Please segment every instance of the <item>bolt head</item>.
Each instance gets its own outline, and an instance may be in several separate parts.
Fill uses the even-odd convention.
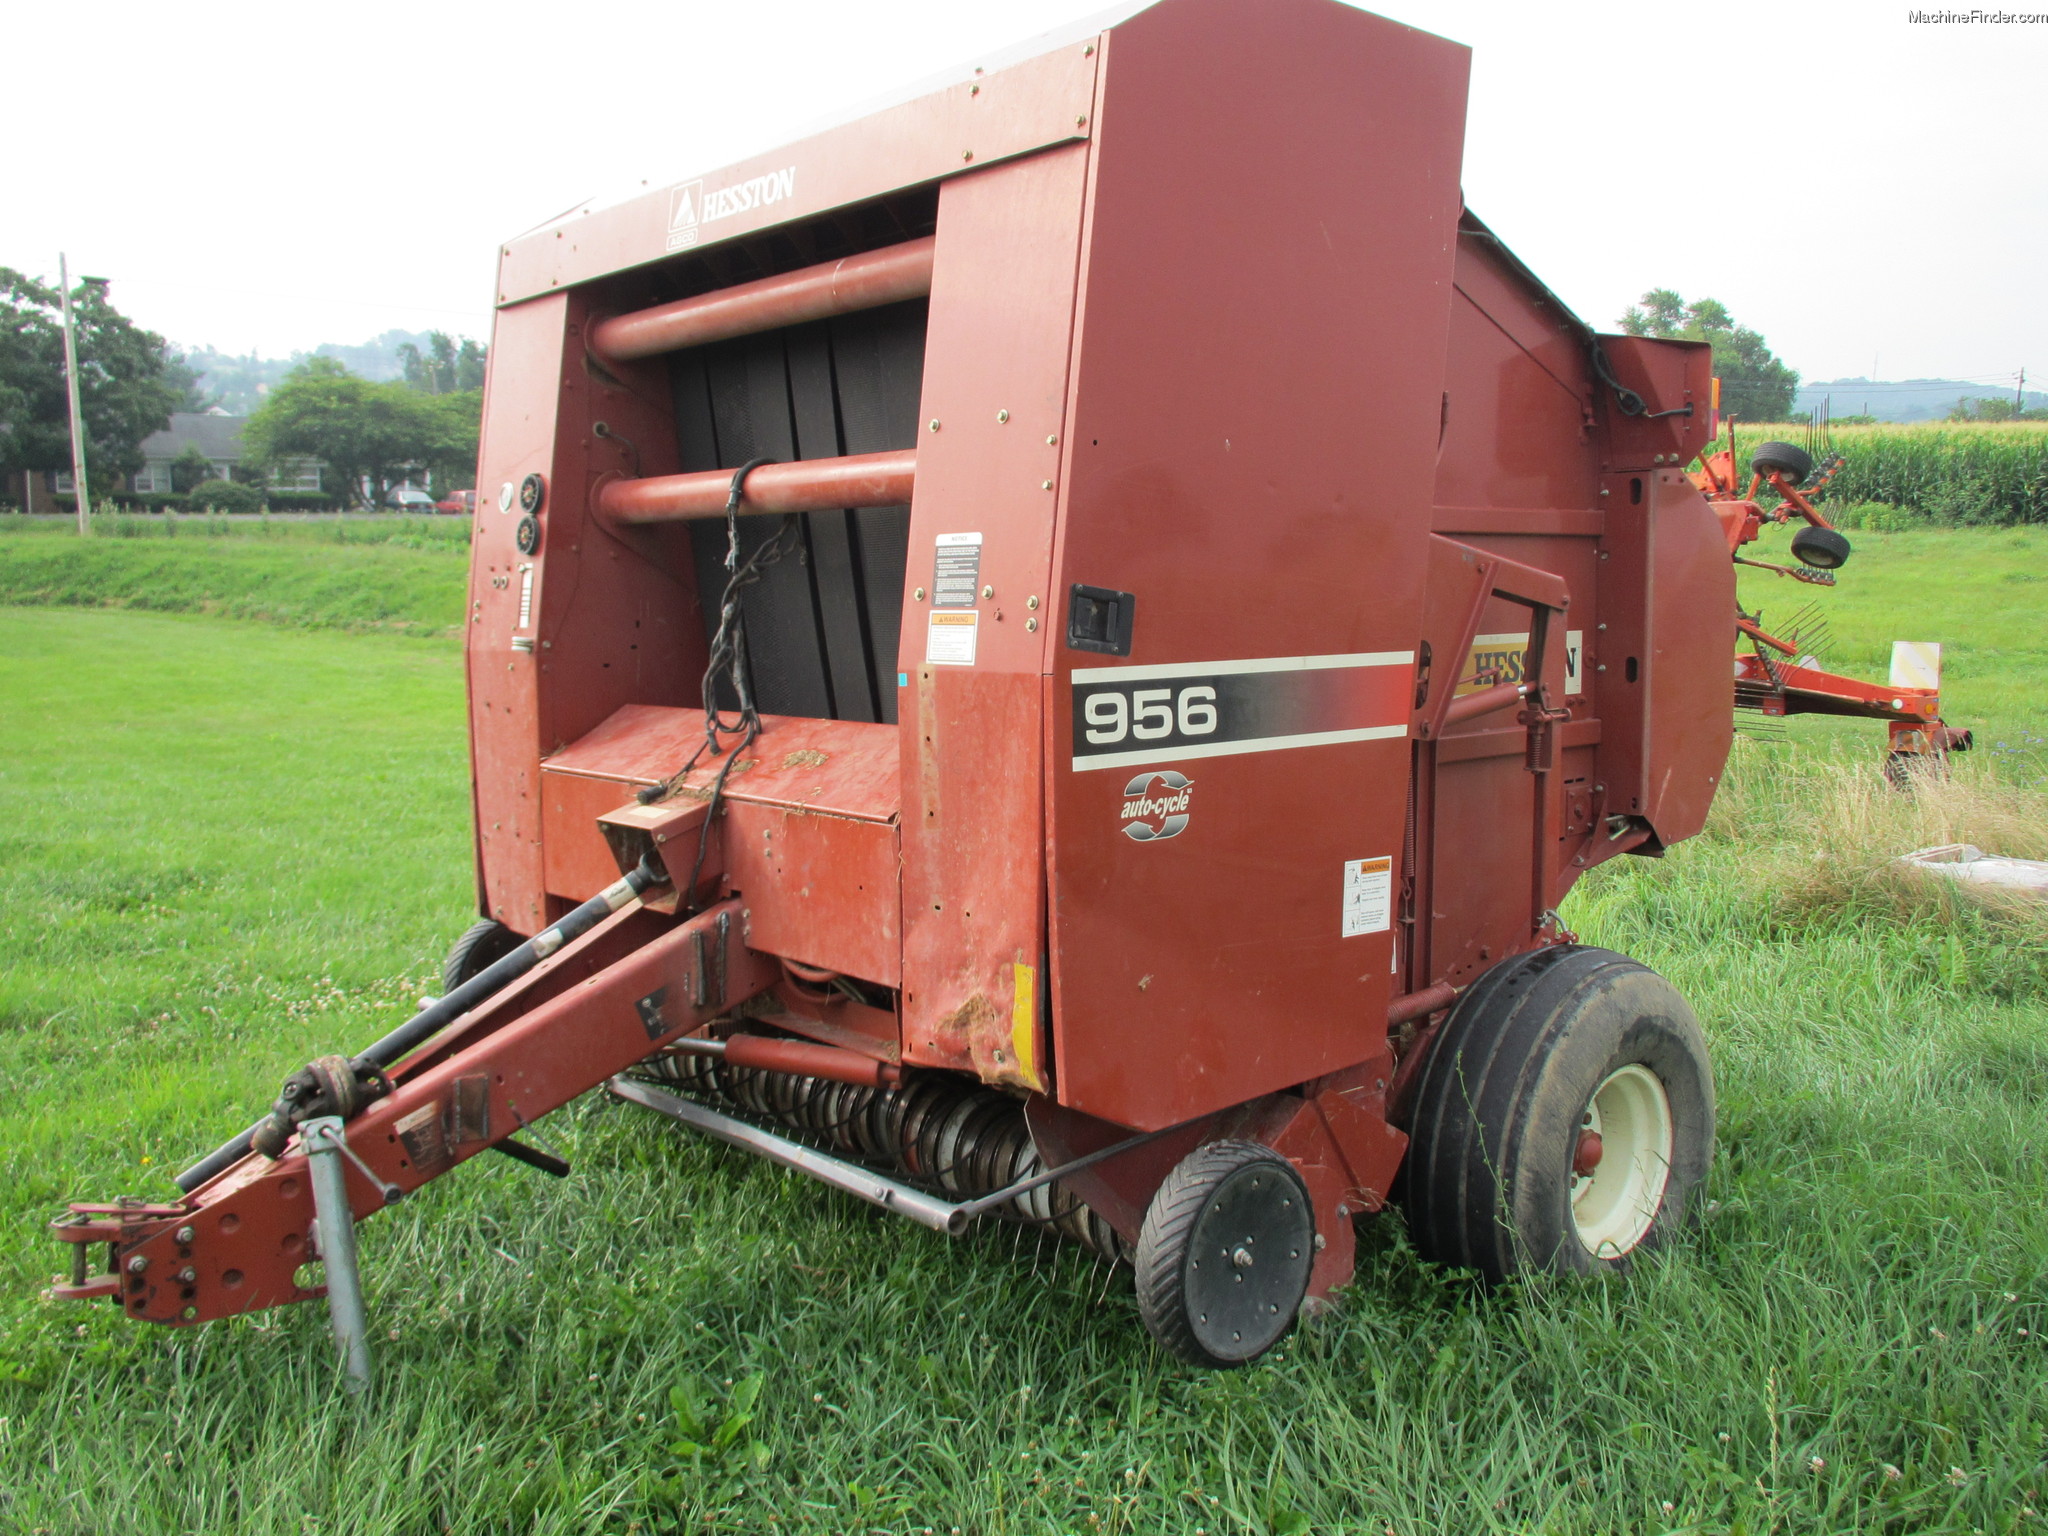
[[[982,599],[991,599],[993,596],[993,589],[992,585],[984,585],[981,592]]]
[[[1027,607],[1035,611],[1040,605],[1040,600],[1035,594],[1027,598]]]
[[[129,1259],[126,1266],[127,1272],[131,1274],[139,1275],[145,1272],[149,1266],[149,1261],[147,1257],[142,1255],[135,1255]]]
[[[1233,1266],[1242,1269],[1252,1267],[1255,1258],[1247,1247],[1240,1246],[1232,1252],[1231,1259]]]
[[[193,1242],[196,1235],[195,1230],[192,1226],[187,1225],[178,1229],[175,1234],[175,1241],[181,1245],[189,1245]]]
[[[919,601],[923,601],[925,597],[925,589],[921,586],[914,589],[913,595],[915,600]]]
[[[196,1267],[188,1266],[178,1272],[177,1279],[184,1284],[191,1284],[197,1281]]]
[[[1010,414],[1007,409],[999,409],[996,415],[997,422],[1006,424],[1010,418]]]
[[[1027,618],[1026,625],[1027,632],[1035,632],[1038,627],[1038,620],[1035,618]]]

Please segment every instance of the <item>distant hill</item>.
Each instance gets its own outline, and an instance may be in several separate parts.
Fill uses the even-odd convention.
[[[1962,398],[2011,397],[2013,388],[1954,380],[1922,379],[1899,381],[1873,381],[1861,377],[1804,383],[1795,394],[1794,412],[1802,415],[1826,402],[1831,417],[1868,414],[1882,420],[1905,422],[1944,419]],[[2048,406],[2048,393],[2027,390],[2024,401],[2028,408]]]
[[[425,351],[429,344],[429,332],[414,333],[393,329],[358,345],[322,343],[310,353],[298,352],[282,359],[224,354],[205,346],[184,349],[185,360],[199,375],[199,388],[211,403],[217,395],[219,406],[232,415],[247,416],[261,403],[265,395],[310,354],[332,357],[363,378],[380,381],[403,377],[397,349],[408,343]]]

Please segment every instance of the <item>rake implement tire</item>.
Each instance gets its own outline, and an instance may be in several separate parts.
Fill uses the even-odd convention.
[[[1776,471],[1796,486],[1812,474],[1815,465],[1811,455],[1801,448],[1788,442],[1773,440],[1760,445],[1751,453],[1751,466],[1754,471],[1767,474]]]
[[[1845,564],[1851,552],[1850,542],[1844,535],[1833,529],[1806,525],[1797,530],[1790,541],[1790,551],[1801,563],[1817,569],[1834,570]]]
[[[1145,1325],[1162,1347],[1186,1363],[1220,1370],[1244,1365],[1269,1349],[1291,1328],[1306,1292],[1315,1253],[1314,1215],[1305,1184],[1290,1164],[1268,1148],[1246,1141],[1222,1140],[1199,1147],[1175,1166],[1150,1202],[1135,1254],[1136,1295]]]
[[[1421,1255],[1442,1264],[1477,1269],[1492,1283],[1530,1269],[1584,1275],[1626,1271],[1637,1254],[1654,1250],[1685,1224],[1713,1150],[1714,1091],[1705,1043],[1691,1008],[1667,981],[1633,960],[1611,951],[1574,944],[1517,955],[1488,971],[1466,992],[1427,1049],[1412,1113],[1403,1202],[1408,1229]]]
[[[444,994],[469,981],[524,942],[524,938],[496,920],[486,919],[473,925],[455,942],[444,961],[442,980]]]

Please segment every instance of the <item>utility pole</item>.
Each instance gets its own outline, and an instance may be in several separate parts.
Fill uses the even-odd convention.
[[[60,252],[60,282],[64,328],[64,351],[68,384],[70,427],[74,488],[76,496],[78,530],[82,537],[89,532],[89,498],[86,469],[85,440],[77,353],[67,258]]]
[[[2025,371],[2023,365],[2019,371],[2015,400],[2015,419],[2019,419],[2025,410],[2024,401],[2024,393]]]

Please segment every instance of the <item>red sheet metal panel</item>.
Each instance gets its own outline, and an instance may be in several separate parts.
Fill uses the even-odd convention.
[[[1158,1127],[1362,1060],[1382,1047],[1393,957],[1386,887],[1402,846],[1410,751],[1406,740],[1442,398],[1468,52],[1463,48],[1340,6],[1252,8],[1222,0],[1181,0],[1118,25],[1104,44],[1058,582],[1087,584],[1136,594],[1135,642],[1128,661],[1056,648],[1047,763],[1052,810],[1054,1016],[1060,1102],[1124,1124]],[[1176,726],[1208,727],[1228,749],[1207,755],[1186,728],[1154,754],[1133,736],[1130,757],[1075,771],[1085,732],[1073,715],[1077,670],[1128,673],[1128,729],[1164,687]],[[1212,727],[1193,688],[1235,708]],[[1187,821],[1169,835],[1167,801],[1185,789]]]
[[[513,302],[665,258],[677,250],[712,244],[1089,135],[1097,49],[1090,39],[885,110],[863,121],[857,131],[831,130],[515,240],[501,249],[498,302]]]
[[[893,824],[814,813],[790,807],[734,800],[725,813],[722,843],[727,884],[743,901],[742,937],[752,948],[892,988],[900,983],[902,950],[898,835]]]
[[[895,820],[899,802],[896,727],[869,723],[763,715],[761,732],[727,781],[726,795],[733,800],[882,822]],[[621,707],[591,731],[546,759],[547,771],[613,779],[621,786],[615,804],[624,802],[637,788],[673,777],[704,741],[704,716],[701,710],[633,704]],[[686,785],[686,791],[708,784],[719,763],[707,755]]]
[[[921,413],[927,425],[919,451],[901,646],[904,813],[904,1051],[907,1062],[973,1069],[985,1079],[1038,1088],[1046,1081],[1040,1026],[1044,940],[1044,821],[1041,792],[1042,673],[1053,603],[1050,570],[1087,152],[1077,144],[955,179],[942,189]]]
[[[888,986],[898,985],[901,968],[901,918],[896,827],[898,734],[894,726],[770,716],[727,780],[723,822],[713,842],[719,864],[705,871],[745,898],[746,941],[756,949]],[[703,741],[702,711],[628,705],[542,764],[547,890],[558,897],[578,902],[618,878],[613,856],[595,818],[632,799],[638,788],[671,778]],[[704,792],[718,765],[709,758],[680,791],[685,796]]]
[[[1677,468],[1607,477],[1608,530],[1602,541],[1598,610],[1607,629],[1599,634],[1598,708],[1603,724],[1597,777],[1607,786],[1607,811],[1645,817],[1662,841],[1674,841],[1698,831],[1732,743],[1732,668],[1718,638],[1729,633],[1735,578],[1718,522],[1709,506]]]

